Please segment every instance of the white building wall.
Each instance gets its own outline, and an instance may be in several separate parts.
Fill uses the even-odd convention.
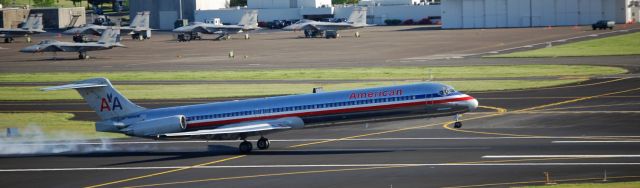
[[[300,8],[313,8],[328,7],[332,7],[332,5],[331,0],[297,0],[297,7]]]
[[[289,0],[247,0],[247,7],[253,9],[265,9],[284,8],[291,8],[291,1]]]
[[[213,10],[220,9],[229,8],[230,0],[197,0],[196,3],[196,10]]]
[[[587,25],[603,19],[614,20],[619,23],[624,23],[621,13],[626,11],[623,0],[514,0],[448,0],[442,2],[443,28],[485,28],[508,27],[527,27],[581,25]],[[449,16],[455,16],[453,19]]]
[[[367,10],[368,24],[384,24],[384,20],[389,19],[395,19],[406,20],[410,19],[417,21],[429,17],[440,16],[440,5],[431,5],[427,6],[386,6],[368,7]],[[290,8],[268,9],[258,9],[258,21],[265,22],[276,20],[285,20],[302,19],[303,15],[311,15],[334,14],[334,18],[348,18],[354,7],[337,7],[315,8]],[[202,21],[214,18],[221,18],[223,23],[237,23],[245,10],[248,9],[223,9],[219,10],[204,10],[196,11],[195,16],[196,21]]]
[[[397,5],[415,5],[420,4],[420,0],[363,0],[358,3],[361,5],[370,5],[372,6],[377,4],[382,6]]]

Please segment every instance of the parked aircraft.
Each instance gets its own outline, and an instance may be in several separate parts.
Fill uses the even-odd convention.
[[[216,34],[219,36],[215,39],[229,39],[231,34],[235,34],[253,30],[259,29],[257,21],[257,10],[249,10],[245,11],[241,19],[237,25],[227,25],[212,23],[195,22],[187,26],[180,27],[173,30],[174,33],[178,33],[183,38],[178,40],[192,40],[200,38],[200,34]],[[249,39],[249,35],[245,33],[245,39]]]
[[[96,25],[90,24],[83,27],[75,28],[70,29],[63,32],[63,34],[75,35],[73,40],[76,42],[86,42],[84,35],[90,35],[101,36],[104,31],[108,28],[115,28],[119,29],[123,33],[127,33],[125,34],[131,35],[132,39],[142,40],[151,38],[151,29],[149,25],[149,21],[150,11],[145,11],[143,12],[138,12],[134,18],[129,26],[116,27],[112,26],[108,26]]]
[[[3,37],[5,43],[10,43],[14,41],[14,37],[26,37],[27,42],[31,42],[31,35],[47,32],[43,30],[42,13],[38,14],[31,14],[22,24],[21,28],[10,29],[0,28],[0,37]]]
[[[338,30],[356,29],[369,26],[371,25],[366,24],[366,7],[355,7],[352,13],[349,17],[346,22],[325,22],[309,20],[301,20],[282,29],[285,30],[296,31],[303,30],[306,38],[317,37],[336,38],[340,37]],[[356,32],[356,37],[360,36],[358,32]]]
[[[114,30],[110,28],[103,32],[103,34],[97,42],[81,43],[66,42],[62,42],[54,40],[45,40],[35,45],[29,46],[24,48],[19,51],[26,53],[47,52],[79,52],[79,59],[88,59],[87,52],[90,51],[105,50],[114,48],[115,47],[123,47],[125,46],[119,43],[120,39],[120,34],[119,30]]]
[[[457,91],[447,85],[436,83],[425,83],[328,92],[262,98],[153,109],[147,109],[134,104],[118,92],[106,78],[94,78],[65,85],[43,88],[44,91],[67,89],[76,89],[89,105],[98,115],[101,120],[95,124],[97,131],[104,132],[122,133],[130,136],[152,138],[185,137],[204,139],[234,140],[239,139],[244,140],[239,146],[239,152],[244,153],[250,152],[254,146],[245,139],[250,136],[260,136],[256,146],[262,150],[270,148],[270,141],[263,136],[271,132],[302,128],[309,125],[345,120],[408,114],[423,114],[427,116],[456,116],[454,127],[459,128],[463,125],[457,119],[460,114],[475,110],[479,102],[472,97]]]

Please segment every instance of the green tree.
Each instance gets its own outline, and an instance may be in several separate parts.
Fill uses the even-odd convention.
[[[359,0],[332,0],[332,4],[357,4]]]
[[[69,0],[72,1],[74,7],[77,7],[79,3],[81,6],[81,4],[83,0]]]
[[[50,7],[54,6],[56,1],[54,0],[33,0],[33,5],[37,7]]]

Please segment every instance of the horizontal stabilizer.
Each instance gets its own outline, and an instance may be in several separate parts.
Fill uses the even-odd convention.
[[[268,123],[260,123],[258,124],[254,124],[238,126],[223,126],[219,128],[195,131],[185,132],[174,133],[164,134],[163,136],[173,137],[180,136],[188,136],[205,135],[226,134],[241,133],[256,132],[273,130],[286,129],[292,128],[288,126],[275,125]]]
[[[56,86],[44,88],[40,89],[43,91],[51,91],[56,90],[71,89],[90,88],[100,87],[104,87],[108,86],[107,84],[89,83],[79,83],[75,84],[69,84],[58,86]]]

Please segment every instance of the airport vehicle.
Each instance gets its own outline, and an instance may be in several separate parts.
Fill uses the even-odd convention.
[[[608,29],[612,30],[615,25],[615,22],[613,21],[604,20],[600,20],[593,24],[592,23],[592,28],[593,30],[600,29],[605,30],[603,29]]]
[[[257,10],[249,10],[245,11],[241,19],[237,25],[225,25],[212,23],[196,22],[192,23],[192,24],[174,29],[173,32],[178,34],[178,38],[182,38],[185,40],[193,40],[201,36],[199,34],[217,34],[218,36],[215,40],[226,39],[230,39],[230,34],[236,34],[248,31],[259,29],[257,19]],[[245,33],[245,39],[249,39],[249,35]]]
[[[4,38],[4,43],[10,43],[14,41],[14,37],[20,37],[24,36],[26,38],[27,42],[31,42],[31,35],[47,32],[43,30],[42,14],[31,14],[22,24],[21,28],[10,29],[0,28],[0,36]]]
[[[75,28],[70,29],[63,32],[63,34],[74,35],[74,42],[87,42],[85,35],[90,35],[101,36],[104,31],[108,28],[116,28],[120,30],[120,32],[125,33],[131,35],[132,39],[137,40],[143,40],[151,38],[151,30],[152,30],[149,26],[149,21],[150,11],[145,11],[143,12],[138,12],[134,18],[129,26],[116,27],[110,26],[98,25],[90,24],[83,27]]]
[[[355,7],[352,13],[346,21],[347,22],[327,22],[308,20],[301,20],[293,24],[283,28],[283,30],[296,31],[303,30],[306,38],[320,37],[331,38],[339,38],[340,36],[337,30],[355,29],[364,27],[371,26],[371,25],[366,24],[366,7]],[[356,32],[356,37],[360,36],[358,32]]]
[[[35,45],[29,46],[24,48],[19,51],[26,53],[49,52],[79,52],[79,59],[88,59],[87,52],[90,51],[105,50],[114,48],[115,47],[123,47],[125,46],[119,43],[120,38],[120,34],[119,30],[115,30],[110,28],[103,32],[103,34],[97,42],[81,43],[66,42],[62,42],[54,40],[45,40]]]
[[[475,98],[457,91],[447,85],[436,83],[420,83],[405,85],[305,94],[231,101],[153,109],[147,109],[134,104],[118,92],[106,78],[94,78],[65,85],[43,88],[44,91],[67,89],[76,89],[102,120],[95,124],[97,131],[106,132],[123,133],[130,136],[161,139],[171,137],[186,137],[200,139],[225,140],[243,140],[239,146],[239,152],[244,153],[250,152],[254,146],[246,138],[250,136],[260,136],[256,146],[262,150],[270,148],[270,141],[263,136],[271,132],[302,128],[306,126],[321,123],[385,116],[420,114],[433,117],[446,116],[454,116],[456,120],[454,127],[459,128],[463,125],[458,119],[459,115],[476,109],[479,103]]]

